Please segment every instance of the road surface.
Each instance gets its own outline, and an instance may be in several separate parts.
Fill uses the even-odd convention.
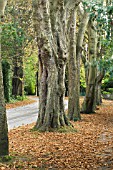
[[[39,100],[37,97],[32,99],[37,101],[36,102],[25,106],[15,108],[9,109],[7,111],[8,127],[9,131],[10,130],[14,128],[16,128],[20,126],[29,124],[35,122],[36,122],[38,115]],[[68,106],[68,102],[66,99],[65,101],[65,108],[66,110]]]

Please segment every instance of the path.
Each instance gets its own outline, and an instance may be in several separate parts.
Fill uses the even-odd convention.
[[[21,106],[16,108],[8,109],[7,111],[8,127],[9,130],[20,126],[32,123],[36,121],[37,120],[38,112],[39,100],[38,98],[34,98],[32,99],[37,101],[31,104],[27,105],[21,107]]]
[[[33,97],[33,100],[36,100],[36,102],[25,106],[15,108],[9,109],[7,111],[8,127],[9,131],[10,130],[17,127],[24,125],[30,124],[31,123],[36,122],[38,114],[39,101],[38,97]],[[67,105],[68,101],[66,99],[65,102],[65,109],[67,109],[68,105],[67,107],[68,103]]]

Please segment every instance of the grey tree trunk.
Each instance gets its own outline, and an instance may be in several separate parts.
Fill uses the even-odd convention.
[[[98,106],[102,104],[102,100],[101,91],[101,83],[98,83],[98,85],[96,85],[96,105],[98,105]]]
[[[70,44],[69,53],[68,68],[68,72],[69,76],[68,81],[69,85],[68,83],[69,95],[69,100],[68,115],[70,120],[72,120],[76,121],[81,119],[79,109],[79,97],[77,91],[78,93],[78,81],[77,83],[78,79],[77,74],[78,73],[77,68],[77,63],[78,65],[76,58],[76,11],[77,9],[76,8],[71,11],[70,21],[71,25],[70,30]]]
[[[58,67],[57,69],[56,65],[51,57],[49,60],[48,55],[50,54],[47,54],[47,57],[44,56],[44,60],[45,64],[43,66],[43,70],[40,83],[39,100],[39,116],[37,120],[36,127],[37,128],[40,130],[44,131],[46,130],[51,131],[51,129],[55,128],[57,129],[61,127],[62,126],[69,125],[69,123],[65,115],[64,110],[64,106],[63,102],[64,96],[64,89],[62,81],[64,81],[62,75],[61,75],[59,75]],[[61,70],[60,69],[60,74],[61,74],[62,70],[63,72],[65,68]],[[47,60],[45,60],[46,57]]]
[[[16,96],[14,97],[16,98],[18,96],[24,96],[24,79],[23,64],[23,57],[19,57],[21,56],[17,57],[17,55],[13,60],[13,66],[14,64],[13,68],[13,72],[12,85],[12,95]]]
[[[102,79],[104,78],[105,74],[104,70],[101,70],[101,71],[98,75],[96,79],[96,105],[101,105],[102,101],[101,90]]]
[[[64,111],[64,100],[65,88],[64,84],[65,76],[65,69],[67,57],[67,34],[66,36],[67,30],[67,23],[66,16],[65,5],[64,1],[57,0],[51,1],[53,2],[46,0],[40,0],[36,1],[34,0],[33,3],[33,7],[34,13],[33,17],[34,21],[34,26],[36,34],[38,47],[39,51],[39,59],[41,62],[41,69],[40,80],[39,101],[39,114],[35,128],[36,128],[42,131],[50,131],[53,129],[59,129],[60,127],[69,126],[70,124],[68,119]]]
[[[94,26],[94,23],[91,21],[90,20],[88,27],[89,25],[88,33],[89,41],[88,39],[89,55],[89,60],[88,77],[88,83],[86,89],[86,94],[82,107],[82,111],[80,112],[87,113],[94,113],[96,108],[96,95],[95,91],[96,83],[96,73],[97,75],[96,60],[97,44],[97,35],[96,30]]]
[[[2,29],[1,28],[1,24],[0,26],[0,156],[4,156],[9,154],[9,150],[8,137],[8,129],[7,122],[6,111],[5,104],[4,95],[3,80],[2,73],[1,54],[1,33]],[[0,24],[1,22],[1,17],[4,13],[5,5],[6,5],[6,1],[4,1],[0,0]]]
[[[72,23],[70,24],[72,24],[70,32],[70,46],[69,63],[69,112],[69,116],[70,120],[75,120],[73,121],[79,120],[81,119],[80,110],[79,97],[80,99],[80,60],[82,53],[82,49],[84,37],[85,33],[89,18],[89,14],[85,12],[84,13],[82,17],[78,32],[78,35],[76,39],[76,24],[75,22],[76,20],[74,11],[72,15],[74,17],[71,19]]]

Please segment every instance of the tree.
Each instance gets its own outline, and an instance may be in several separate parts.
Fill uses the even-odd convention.
[[[79,103],[78,102],[76,106],[77,96],[77,83],[76,85],[77,79],[77,71],[76,54],[76,14],[77,9],[75,8],[71,11],[70,22],[70,42],[69,55],[68,68],[69,74],[68,78],[69,86],[68,84],[69,88],[68,86],[69,92],[69,102],[68,111],[69,119],[72,120],[79,120],[80,118],[80,116],[78,114],[79,111],[78,110]]]
[[[80,97],[80,61],[82,53],[83,46],[83,42],[85,33],[89,19],[89,14],[82,9],[82,12],[80,9],[80,16],[82,16],[81,18],[80,25],[78,29],[78,33],[76,38],[76,22],[75,24],[76,19],[74,16],[70,32],[70,46],[69,63],[68,61],[69,69],[69,107],[68,112],[70,120],[72,120],[76,121],[81,119],[80,112],[79,95]]]
[[[88,33],[88,61],[86,58],[85,63],[87,71],[86,94],[84,102],[82,106],[82,112],[89,113],[95,112],[96,106],[97,104],[101,104],[101,87],[102,79],[104,78],[105,74],[105,70],[104,63],[102,67],[103,59],[105,63],[106,62],[106,58],[110,58],[108,59],[110,62],[112,54],[109,49],[109,56],[107,53],[107,49],[110,47],[107,44],[111,43],[112,29],[110,28],[110,24],[112,20],[112,19],[109,20],[109,18],[112,18],[111,15],[112,11],[111,2],[109,3],[110,7],[106,7],[105,2],[107,3],[108,1],[102,2],[104,1],[99,2],[97,1],[89,3],[91,4],[90,8],[86,11],[90,12],[90,19]],[[104,47],[103,43],[104,44],[103,42],[107,43]],[[86,6],[90,6],[87,4],[86,2]],[[110,14],[109,12],[110,10]],[[95,24],[96,22],[96,26]]]
[[[8,3],[6,10],[6,14],[7,18],[4,23],[3,27],[2,36],[2,46],[3,60],[10,62],[11,68],[11,72],[12,84],[11,88],[12,94],[15,97],[19,95],[23,97],[24,95],[24,84],[25,80],[24,77],[25,77],[24,72],[24,64],[27,57],[31,55],[34,50],[34,44],[33,39],[34,41],[34,35],[32,21],[31,17],[32,13],[32,11],[31,0],[20,1],[18,0],[11,2],[13,1],[9,0]]]
[[[10,14],[11,15],[13,16],[12,19],[13,20],[12,25],[14,28],[13,34],[14,42],[13,47],[15,50],[15,52],[13,58],[13,70],[12,87],[12,95],[16,97],[15,98],[19,95],[23,97],[24,95],[24,63],[25,49],[26,47],[29,43],[29,39],[31,40],[29,28],[30,24],[31,25],[30,21],[31,12],[31,8],[29,8],[29,0],[27,4],[25,1],[13,1],[13,6],[11,3],[11,9],[12,7]],[[24,15],[26,7],[28,10],[26,11],[26,15]],[[28,39],[28,34],[27,31],[29,31],[29,38]],[[16,2],[16,7],[15,5]],[[27,16],[27,21],[26,19]],[[32,30],[32,27],[31,28]]]
[[[88,63],[89,61],[88,66],[88,80],[86,90],[86,94],[84,102],[82,108],[82,112],[88,113],[92,113],[95,112],[96,104],[96,98],[95,89],[96,83],[97,67],[96,69],[97,65],[96,63],[97,49],[97,34],[96,29],[94,24],[96,24],[90,19],[88,26],[89,26],[88,29],[88,45],[89,51],[88,49],[89,54]]]
[[[40,98],[39,103],[39,114],[38,119],[36,124],[36,128],[37,128],[44,131],[46,130],[57,129],[61,127],[67,126],[71,125],[70,124],[68,120],[64,111],[64,103],[65,85],[64,87],[65,72],[66,62],[68,54],[68,41],[67,36],[68,38],[67,32],[68,16],[67,16],[69,8],[67,7],[73,7],[73,5],[78,5],[80,1],[76,1],[76,2],[72,0],[71,2],[67,1],[56,0],[52,1],[46,0],[33,0],[33,5],[34,17],[33,15],[34,22],[34,26],[36,34],[37,42],[38,46],[39,58],[41,64],[41,68],[40,89],[39,94]]]
[[[4,156],[9,154],[8,141],[8,129],[7,122],[6,111],[4,97],[3,79],[2,74],[2,68],[1,53],[1,30],[2,32],[1,28],[1,24],[0,27],[0,156]],[[0,0],[0,25],[1,23],[1,18],[4,14],[5,4],[6,6],[6,1]]]

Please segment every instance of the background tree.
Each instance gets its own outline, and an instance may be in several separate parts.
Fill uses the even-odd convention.
[[[8,3],[6,10],[7,19],[5,19],[5,22],[3,26],[2,37],[2,46],[3,60],[6,60],[10,65],[10,94],[11,98],[13,94],[16,98],[20,95],[20,96],[24,96],[24,89],[29,92],[29,88],[34,88],[35,90],[35,81],[32,75],[32,83],[28,81],[28,78],[25,78],[26,75],[24,75],[28,66],[25,63],[29,63],[29,57],[33,56],[34,58],[37,54],[36,51],[36,47],[34,39],[34,35],[32,21],[31,17],[32,13],[31,5],[31,1],[15,1],[9,0]],[[32,70],[31,70],[30,73],[34,71]],[[32,69],[33,68],[29,68],[29,70]],[[11,77],[12,79],[12,84],[11,81]],[[31,81],[30,78],[29,79]]]
[[[94,22],[93,23],[90,19],[89,23],[88,36],[89,39],[88,40],[89,55],[88,62],[89,60],[88,71],[88,83],[86,89],[86,94],[82,109],[83,112],[88,113],[93,113],[95,110],[96,105],[95,100],[96,96],[95,96],[96,76],[97,73],[95,72],[97,71],[96,68],[96,60],[97,44],[97,31],[96,33]]]
[[[77,9],[75,8],[73,8],[71,12],[70,21],[70,37],[69,35],[70,41],[69,54],[68,69],[69,73],[68,74],[69,80],[68,78],[69,86],[68,84],[69,88],[68,86],[69,92],[69,100],[68,111],[69,119],[72,120],[78,120],[80,119],[80,115],[78,115],[78,108],[79,104],[78,102],[76,106],[77,94],[77,88],[76,84],[77,78],[77,70],[76,72],[77,68],[76,55],[76,17]]]
[[[74,17],[73,20],[71,27],[70,36],[70,51],[68,64],[69,66],[69,103],[68,112],[70,120],[75,120],[73,121],[79,120],[81,119],[80,112],[80,106],[79,102],[80,92],[80,63],[82,52],[83,47],[83,43],[84,37],[88,22],[89,18],[89,14],[86,12],[84,12],[84,8],[80,9],[80,5],[79,7],[79,11],[80,11],[78,15],[80,14],[81,18],[80,19],[80,24],[78,28],[78,32],[76,37],[76,26],[75,22],[77,19],[77,17]]]
[[[105,69],[103,70],[102,66],[101,68],[101,63],[104,57],[105,60],[106,52],[107,52],[103,46],[103,41],[105,41],[109,34],[109,26],[108,21],[109,15],[107,11],[107,8],[104,6],[103,1],[99,2],[97,1],[93,1],[95,2],[91,2],[90,5],[89,9],[87,7],[87,11],[90,12],[91,22],[96,22],[96,27],[92,26],[92,28],[94,28],[96,36],[92,37],[92,40],[90,39],[90,36],[87,37],[89,37],[88,42],[88,51],[90,52],[89,54],[88,61],[86,57],[86,63],[88,72],[87,73],[87,79],[86,86],[87,84],[86,91],[86,96],[82,109],[85,112],[90,113],[94,112],[96,108],[96,104],[100,104],[101,102],[101,91],[100,89],[102,80],[105,74]],[[91,44],[91,41],[93,40],[96,38],[97,40],[93,41],[96,42],[97,46],[96,48],[94,46],[93,49],[96,49],[95,52],[96,56],[94,60],[90,60],[90,56],[92,56],[92,52],[93,52]],[[89,86],[89,78],[93,79],[92,80],[91,84]],[[86,102],[87,95],[89,95],[89,99],[86,105]],[[92,76],[90,75],[90,68],[92,68],[92,70],[91,72],[93,72]],[[93,87],[91,88],[93,92],[92,94],[89,87]],[[86,6],[89,6],[88,5],[86,0]],[[88,36],[90,32],[90,29],[88,32]],[[92,43],[92,45],[96,44],[94,43]],[[105,36],[106,34],[107,36],[107,37]],[[109,42],[108,39],[107,42]],[[91,107],[90,108],[90,109],[87,108]],[[93,31],[92,34],[93,36]],[[92,108],[91,106],[92,104]],[[99,69],[100,68],[102,69]]]

